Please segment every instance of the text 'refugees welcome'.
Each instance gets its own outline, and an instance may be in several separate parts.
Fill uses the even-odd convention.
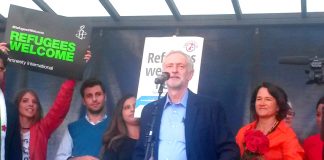
[[[11,31],[10,34],[10,50],[35,55],[35,56],[51,58],[64,61],[73,62],[74,60],[74,56],[76,49],[76,44],[73,42],[65,41],[47,37],[40,36],[33,34],[15,31]]]

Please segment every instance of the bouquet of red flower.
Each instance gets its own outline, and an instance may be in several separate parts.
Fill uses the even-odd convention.
[[[251,129],[246,132],[244,136],[244,142],[243,144],[245,149],[242,158],[242,160],[263,160],[263,155],[268,151],[269,147],[269,140],[266,135],[264,135],[261,131],[253,129]]]

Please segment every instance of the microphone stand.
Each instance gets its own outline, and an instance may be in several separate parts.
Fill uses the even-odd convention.
[[[152,141],[153,134],[153,130],[155,125],[156,118],[158,106],[159,105],[155,104],[154,110],[152,114],[152,121],[150,125],[150,130],[147,136],[147,140],[146,149],[144,160],[154,160],[154,155],[153,157],[154,151],[154,141]],[[165,85],[164,81],[162,84],[161,82],[158,90],[158,99],[159,101],[162,93],[163,93],[163,89]]]

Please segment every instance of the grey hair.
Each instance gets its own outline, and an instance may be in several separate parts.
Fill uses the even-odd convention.
[[[175,54],[179,54],[183,55],[186,59],[187,65],[188,63],[188,68],[192,70],[194,70],[194,64],[190,56],[182,51],[178,50],[173,50],[169,52],[163,59],[163,65],[165,65],[165,59],[169,56]]]

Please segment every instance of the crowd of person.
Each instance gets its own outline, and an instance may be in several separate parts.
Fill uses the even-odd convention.
[[[101,81],[95,78],[86,79],[81,85],[80,91],[82,102],[86,108],[86,114],[78,120],[69,124],[57,152],[56,160],[139,160],[159,159],[164,160],[234,160],[238,159],[293,160],[322,160],[323,144],[320,133],[306,138],[302,144],[291,126],[295,113],[286,93],[283,88],[272,83],[264,82],[255,88],[250,99],[250,113],[253,121],[240,128],[236,136],[232,132],[227,121],[226,114],[220,102],[216,99],[193,93],[188,87],[189,82],[192,78],[194,73],[193,61],[190,56],[181,51],[171,51],[163,58],[162,71],[170,73],[170,78],[165,82],[167,87],[167,94],[159,100],[150,103],[145,106],[139,119],[134,117],[136,96],[131,94],[124,95],[118,102],[111,117],[107,116],[105,104],[107,98],[105,87]],[[7,130],[1,130],[1,160],[46,160],[48,140],[52,133],[60,126],[69,110],[76,80],[66,80],[62,85],[52,106],[47,114],[43,118],[41,103],[36,92],[30,89],[25,89],[18,92],[14,103],[9,102],[0,89],[0,104],[1,126],[5,125]],[[4,79],[4,74],[6,70],[8,50],[5,43],[0,43],[0,73],[0,84]],[[321,129],[322,113],[324,105],[324,97],[321,97],[316,106],[316,122]],[[87,62],[91,57],[91,52],[87,51],[84,58]]]

